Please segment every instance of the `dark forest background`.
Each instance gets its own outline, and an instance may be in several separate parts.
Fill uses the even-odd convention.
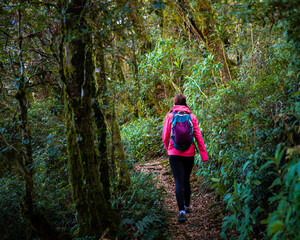
[[[299,75],[299,0],[255,0],[251,1],[213,0],[57,0],[0,0],[0,197],[0,239],[101,239],[105,237],[124,239],[167,239],[165,228],[167,220],[162,201],[164,194],[163,189],[157,189],[152,175],[131,171],[135,163],[157,158],[167,158],[161,139],[163,119],[172,106],[172,100],[176,93],[184,93],[192,112],[197,116],[209,156],[209,164],[203,166],[199,155],[196,156],[197,174],[216,194],[216,199],[223,202],[227,215],[223,220],[221,237],[225,239],[228,231],[234,230],[233,239],[298,239],[300,226],[300,189],[299,132],[300,106]]]

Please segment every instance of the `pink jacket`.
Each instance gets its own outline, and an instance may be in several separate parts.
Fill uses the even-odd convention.
[[[173,114],[174,113],[169,113],[166,117],[164,123],[162,136],[163,142],[167,151],[168,151],[168,155],[176,155],[180,156],[189,157],[195,156],[195,146],[193,143],[190,148],[184,151],[177,150],[174,146],[172,141],[171,134],[171,125]],[[194,114],[190,114],[193,124],[193,129],[194,139],[196,140],[201,157],[203,163],[204,162],[208,160],[207,152],[204,143],[198,124],[197,118]],[[172,111],[180,111],[188,113],[192,113],[188,107],[181,105],[174,105]]]

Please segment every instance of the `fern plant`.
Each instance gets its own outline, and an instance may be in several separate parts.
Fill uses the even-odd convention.
[[[154,180],[154,174],[147,174],[143,172],[132,172],[131,179],[131,184],[128,190],[120,194],[116,194],[113,196],[112,205],[119,213],[121,218],[121,222],[119,236],[122,239],[168,239],[166,230],[168,218],[163,201],[165,193],[163,188],[157,188],[157,180]]]

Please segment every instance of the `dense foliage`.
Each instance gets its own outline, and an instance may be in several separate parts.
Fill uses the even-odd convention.
[[[211,161],[208,167],[202,167],[198,172],[198,176],[205,176],[207,180],[225,202],[230,215],[224,218],[222,237],[226,239],[226,230],[235,229],[239,239],[247,239],[255,236],[261,239],[296,239],[299,234],[299,190],[300,186],[299,151],[299,85],[298,40],[295,34],[298,30],[291,27],[296,22],[298,17],[293,15],[296,10],[286,9],[278,2],[265,2],[252,6],[242,3],[229,6],[216,4],[215,8],[222,8],[228,10],[228,15],[219,17],[219,34],[227,35],[230,40],[229,54],[233,56],[237,54],[237,64],[235,68],[235,78],[225,85],[217,75],[220,65],[215,63],[211,54],[192,54],[198,50],[191,50],[192,45],[180,39],[169,38],[157,41],[155,48],[141,60],[140,70],[144,81],[157,86],[163,83],[165,87],[165,96],[168,96],[169,89],[173,87],[173,91],[182,91],[187,97],[189,105],[198,118]],[[283,11],[273,18],[267,15],[263,19],[263,14],[267,12],[266,6],[277,7]],[[159,103],[165,114],[172,103],[172,95]],[[228,25],[233,20],[240,24],[233,26]],[[170,53],[170,44],[177,47]],[[272,25],[263,25],[270,21]],[[227,20],[227,30],[224,25]],[[149,91],[149,96],[155,93]],[[181,52],[189,53],[187,56]],[[292,15],[288,15],[290,10]]]
[[[165,192],[163,188],[158,188],[153,174],[146,174],[142,172],[134,172],[131,176],[131,186],[129,186],[128,190],[118,195],[114,196],[113,201],[113,207],[120,212],[121,220],[119,237],[122,239],[167,239],[167,215],[164,206],[163,199],[165,195]]]
[[[299,162],[298,150],[296,144],[296,137],[298,129],[299,119],[296,100],[295,88],[297,83],[292,79],[284,84],[279,74],[274,71],[274,75],[255,77],[256,81],[243,79],[236,82],[218,92],[199,113],[203,125],[203,129],[207,129],[206,142],[211,156],[214,160],[208,169],[200,170],[199,174],[203,175],[215,182],[212,186],[224,199],[227,204],[227,208],[233,213],[230,217],[226,218],[223,224],[224,231],[229,227],[234,227],[241,233],[240,240],[249,237],[252,232],[260,233],[264,232],[263,224],[268,224],[268,236],[276,236],[281,239],[288,237],[296,237],[298,233],[297,227],[299,216],[299,210],[294,198],[298,195],[296,190],[299,186],[299,172],[296,171],[296,167]],[[288,68],[285,73],[282,66],[281,71],[284,78],[288,72]],[[276,67],[281,63],[276,58]],[[290,212],[286,214],[288,207]],[[249,74],[250,79],[253,77]]]
[[[230,1],[188,0],[121,1],[95,0],[48,1],[2,0],[0,4],[0,47],[0,207],[0,239],[44,239],[48,233],[55,239],[115,237],[122,239],[166,239],[166,226],[167,218],[162,200],[164,196],[163,189],[157,189],[153,176],[128,170],[138,163],[167,155],[161,140],[163,120],[172,107],[174,94],[181,92],[185,94],[191,111],[197,116],[210,160],[208,165],[202,166],[200,156],[196,157],[199,177],[203,177],[224,204],[228,215],[223,220],[221,237],[225,239],[229,231],[235,233],[231,239],[297,239],[300,234],[300,169],[299,138],[300,104],[299,71],[300,26],[299,2],[295,0]],[[100,211],[91,211],[95,206],[99,209],[105,205],[108,219],[100,218]]]
[[[213,182],[212,188],[216,189],[217,193],[223,197],[228,209],[232,214],[224,219],[222,236],[225,237],[225,233],[228,228],[235,228],[239,233],[239,239],[250,238],[253,234],[260,238],[272,237],[272,239],[295,239],[299,234],[299,204],[296,199],[299,198],[300,177],[299,164],[299,148],[298,144],[299,130],[299,87],[297,54],[295,41],[286,42],[285,33],[280,31],[281,23],[271,31],[268,26],[256,28],[255,36],[257,43],[249,49],[242,45],[244,53],[250,52],[243,57],[243,62],[238,68],[237,78],[226,86],[218,90],[214,96],[208,98],[199,110],[199,114],[205,134],[208,150],[213,160],[209,168],[200,170],[198,175],[205,175],[208,180]],[[187,88],[186,93],[190,93],[191,89]],[[270,37],[265,37],[268,31]],[[241,40],[237,46],[241,46]]]
[[[158,119],[151,117],[146,118],[139,118],[138,120],[132,121],[122,125],[122,139],[124,148],[127,156],[128,161],[135,162],[146,160],[163,156],[165,151],[161,138],[162,127],[163,123]]]

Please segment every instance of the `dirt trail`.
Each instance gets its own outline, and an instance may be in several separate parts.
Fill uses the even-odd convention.
[[[173,177],[167,160],[157,160],[141,164],[135,166],[135,170],[140,170],[146,172],[153,172],[159,180],[158,187],[162,186],[166,189],[167,194],[164,200],[166,205],[167,211],[171,214],[171,219],[169,223],[169,232],[173,239],[180,240],[186,239],[190,240],[209,239],[216,240],[220,239],[220,229],[223,216],[220,212],[220,208],[214,199],[214,194],[202,185],[199,180],[198,177],[194,176],[195,170],[195,166],[191,178],[192,197],[191,198],[191,213],[187,215],[188,220],[184,223],[178,223],[177,219],[178,215],[178,210],[174,190],[175,192],[175,187]]]

